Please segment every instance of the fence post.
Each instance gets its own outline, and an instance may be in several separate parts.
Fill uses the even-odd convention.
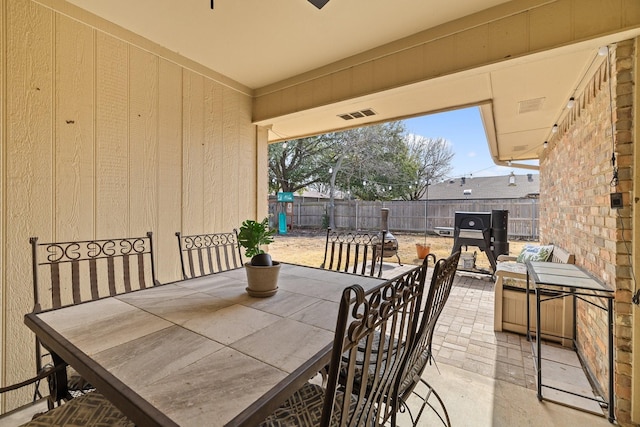
[[[425,219],[424,223],[425,227],[424,233],[425,231],[425,236],[427,235],[428,225],[428,219],[427,221],[428,215],[428,198],[426,198],[425,201]]]
[[[535,202],[532,198],[531,203],[531,218],[530,227],[531,233],[530,231],[531,239],[532,241],[534,238],[535,211],[535,205],[534,207]]]

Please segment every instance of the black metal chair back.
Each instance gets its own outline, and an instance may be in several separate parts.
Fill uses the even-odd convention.
[[[326,398],[323,408],[322,426],[338,421],[337,425],[355,425],[382,426],[390,420],[395,426],[395,417],[398,407],[396,384],[410,351],[410,343],[416,329],[424,286],[424,268],[418,267],[387,282],[367,295],[357,284],[344,290],[341,302],[332,355],[327,378]],[[351,398],[338,399],[342,407],[336,412],[335,404],[338,391]],[[341,417],[336,420],[336,413]]]
[[[422,304],[426,270],[422,265],[383,283],[366,293],[358,284],[347,287],[342,293],[325,389],[316,384],[306,383],[260,424],[260,427],[273,427],[285,425],[305,426],[373,426],[394,425],[399,402],[396,387],[410,352],[412,339],[415,334]]]
[[[32,249],[34,300],[34,312],[58,308],[151,287],[158,284],[155,275],[154,256],[151,232],[147,232],[146,236],[108,239],[65,242],[39,243],[37,237],[30,238]]]
[[[155,273],[152,233],[148,231],[145,236],[94,240],[40,243],[37,237],[30,237],[32,253],[34,312],[64,307],[159,285]],[[51,354],[53,359],[51,363],[57,367],[55,374],[49,377],[49,408],[53,407],[54,402],[70,399],[74,395],[80,395],[93,387],[76,374],[68,381],[66,370],[57,368],[67,364],[55,354]],[[44,373],[41,344],[36,336],[36,368],[38,374]],[[41,396],[36,384],[36,397]]]
[[[381,238],[377,232],[346,231],[334,230],[328,227],[326,239],[324,259],[321,268],[355,274],[380,277],[382,273],[382,249],[384,246],[384,233]]]
[[[425,396],[421,396],[423,403],[413,425],[418,425],[419,418],[427,404],[439,415],[444,424],[450,425],[449,417],[443,402],[437,393],[422,377],[426,365],[432,358],[432,342],[436,324],[450,295],[458,265],[460,255],[459,251],[446,258],[436,262],[432,273],[431,282],[425,297],[425,301],[419,325],[406,366],[398,387],[400,400],[404,403],[410,397],[419,383],[425,384],[428,390]],[[435,407],[427,402],[432,394],[437,399],[442,407],[442,413],[438,413]]]
[[[182,236],[180,232],[175,233],[178,239],[183,278],[187,279],[204,276],[242,267],[243,265],[241,250],[238,240],[238,231],[235,229],[231,232]]]

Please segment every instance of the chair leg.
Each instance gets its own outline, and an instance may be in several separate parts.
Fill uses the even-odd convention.
[[[420,381],[427,389],[426,394],[423,396],[419,394],[415,389],[412,394],[416,395],[422,400],[422,404],[415,419],[414,420],[413,415],[409,410],[409,408],[406,402],[402,404],[409,413],[414,427],[419,426],[419,421],[426,407],[428,407],[434,412],[444,426],[451,427],[451,424],[447,409],[442,399],[431,385],[423,379],[421,377]],[[429,401],[431,397],[435,398],[438,404],[441,409],[440,410],[434,406],[435,402],[433,404]]]
[[[396,252],[396,258],[397,256],[399,266],[403,266],[403,264],[402,264],[399,256]]]
[[[415,425],[415,421],[413,417],[413,414],[410,409],[406,402],[404,400],[400,400],[400,404],[397,412],[402,414],[406,412],[409,416],[411,421],[411,425]]]

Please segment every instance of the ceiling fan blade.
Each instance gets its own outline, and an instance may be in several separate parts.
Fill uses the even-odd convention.
[[[329,0],[307,0],[311,3],[319,9],[320,9],[327,4]]]

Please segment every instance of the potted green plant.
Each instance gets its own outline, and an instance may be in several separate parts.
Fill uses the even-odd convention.
[[[273,295],[277,292],[277,285],[280,263],[272,260],[270,255],[263,250],[262,246],[272,243],[275,230],[270,230],[267,217],[263,221],[245,220],[242,224],[239,230],[238,237],[239,244],[245,249],[245,256],[252,261],[244,263],[247,276],[248,284],[247,291],[249,295],[257,297],[267,297]]]

